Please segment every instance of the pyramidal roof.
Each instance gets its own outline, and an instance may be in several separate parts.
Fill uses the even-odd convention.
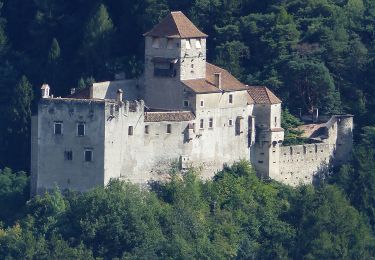
[[[267,87],[263,86],[250,86],[248,92],[249,94],[256,104],[278,104],[283,102],[270,90]]]
[[[207,35],[200,31],[181,11],[175,11],[177,12],[172,12],[150,31],[144,34],[144,36],[162,37],[173,38],[198,38],[207,37]]]

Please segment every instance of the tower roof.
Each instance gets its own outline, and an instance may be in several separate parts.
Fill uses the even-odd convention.
[[[200,31],[181,11],[175,11],[177,12],[172,12],[150,31],[144,34],[144,36],[162,37],[173,38],[198,38],[207,37],[207,35]]]
[[[248,92],[250,96],[251,96],[255,103],[256,104],[278,104],[283,102],[270,90],[267,87],[263,86],[250,86]]]

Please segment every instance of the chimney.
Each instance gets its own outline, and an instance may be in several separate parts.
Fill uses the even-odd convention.
[[[220,72],[218,73],[214,73],[214,82],[215,86],[219,88],[221,91],[222,87],[222,81],[221,74]]]
[[[76,88],[71,88],[70,93],[71,95],[75,94],[76,90]]]
[[[116,99],[118,102],[122,102],[123,98],[123,93],[122,89],[118,89],[117,91],[117,95]]]
[[[50,97],[49,92],[50,94],[50,88],[48,84],[43,84],[41,88],[42,96],[42,98],[48,98]]]

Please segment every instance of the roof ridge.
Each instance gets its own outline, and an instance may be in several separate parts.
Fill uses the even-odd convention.
[[[171,15],[174,22],[174,24],[177,30],[180,37],[182,37],[181,32],[178,26],[177,27],[177,23],[173,14],[177,14],[179,13],[184,14],[180,11],[174,11],[176,12],[171,12],[170,15]]]

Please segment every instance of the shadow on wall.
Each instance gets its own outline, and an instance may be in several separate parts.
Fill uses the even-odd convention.
[[[317,170],[313,176],[313,178],[312,182],[313,186],[318,186],[324,183],[333,173],[333,160],[331,157],[330,162],[323,162],[318,166]]]

